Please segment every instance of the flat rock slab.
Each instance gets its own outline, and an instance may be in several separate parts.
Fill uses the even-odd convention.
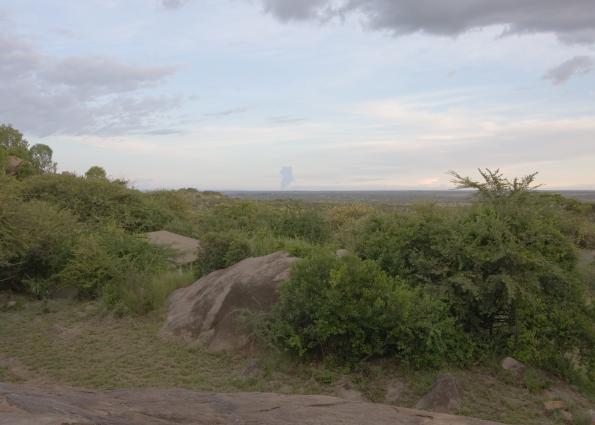
[[[107,391],[90,391],[53,386],[43,387],[0,383],[0,425],[208,425],[223,424],[252,425],[366,425],[496,425],[497,423],[475,419],[371,403],[344,400],[334,397],[314,395],[285,395],[269,393],[241,393],[219,394],[195,392],[181,389],[160,390],[150,389]]]

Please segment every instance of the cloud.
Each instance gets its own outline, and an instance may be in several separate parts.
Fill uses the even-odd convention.
[[[232,115],[240,114],[245,112],[249,109],[246,107],[237,107],[239,108],[234,108],[226,110],[215,112],[207,113],[203,115],[209,117],[214,117],[218,118],[225,117]]]
[[[164,8],[171,10],[177,9],[183,6],[188,0],[161,0],[161,3]]]
[[[279,19],[285,22],[295,20],[302,20],[315,19],[320,17],[325,13],[330,13],[330,8],[329,1],[325,0],[302,0],[296,1],[290,0],[286,1],[274,0],[262,0],[263,7],[266,12],[270,13]]]
[[[294,169],[290,166],[283,166],[280,171],[281,179],[281,183],[280,185],[282,190],[288,188],[290,184],[294,181],[293,170]]]
[[[305,1],[285,0],[260,0],[264,10],[284,22],[295,20],[321,20],[352,15],[362,18],[366,27],[373,30],[385,30],[397,35],[421,32],[440,35],[455,36],[474,29],[497,25],[507,26],[506,34],[537,33],[554,33],[565,43],[595,43],[595,2],[588,0],[450,0],[312,0]]]
[[[143,67],[121,63],[112,59],[103,57],[72,57],[45,64],[44,69],[40,70],[41,76],[50,83],[59,84],[74,88],[80,93],[93,96],[133,91],[156,84],[175,71],[175,67]]]
[[[5,35],[0,37],[0,99],[10,99],[10,102],[0,102],[0,116],[4,122],[11,123],[23,131],[39,136],[46,136],[54,134],[95,134],[120,132],[151,131],[151,124],[161,113],[179,106],[181,99],[174,96],[149,96],[144,91],[161,83],[176,70],[172,67],[157,67],[126,64],[107,57],[74,57],[58,58],[43,53],[30,44],[18,38]]]
[[[550,80],[554,84],[559,85],[564,83],[574,76],[577,75],[589,73],[593,68],[595,64],[592,58],[588,56],[576,56],[549,70],[545,73],[543,78]]]
[[[298,124],[303,122],[306,121],[306,118],[282,115],[280,116],[273,116],[268,118],[268,122],[272,123],[270,124],[283,125]]]

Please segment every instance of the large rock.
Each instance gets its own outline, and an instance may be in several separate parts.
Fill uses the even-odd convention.
[[[507,357],[502,360],[501,365],[502,368],[517,377],[521,377],[527,367],[522,363],[511,357]]]
[[[216,271],[200,279],[191,286],[177,290],[170,296],[167,320],[163,332],[180,336],[189,341],[199,341],[211,351],[221,351],[243,349],[250,343],[249,333],[237,320],[237,310],[268,311],[278,299],[278,285],[288,278],[291,266],[297,259],[284,252],[278,252],[267,256],[246,259],[226,269]]]
[[[441,374],[436,380],[430,392],[426,394],[423,398],[419,400],[415,407],[418,409],[434,411],[435,412],[450,413],[454,412],[459,407],[462,397],[461,391],[454,377],[449,374]]]
[[[294,425],[302,424],[319,425],[498,425],[493,422],[385,405],[344,400],[334,397],[311,395],[285,395],[266,393],[253,393],[219,394],[194,392],[182,389],[160,390],[155,389],[104,391],[77,390],[61,387],[32,387],[20,385],[0,384],[0,425],[203,425],[225,424]]]
[[[16,176],[18,172],[19,167],[23,164],[23,160],[15,156],[9,155],[6,162],[5,167],[5,174],[8,176]]]

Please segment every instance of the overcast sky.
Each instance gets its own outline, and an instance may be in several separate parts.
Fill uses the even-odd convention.
[[[384,189],[449,187],[448,169],[471,175],[477,167],[498,167],[513,176],[539,171],[539,181],[550,188],[595,188],[595,0],[46,0],[1,0],[0,5],[0,123],[9,123],[24,132],[30,142],[50,144],[61,169],[82,173],[93,164],[102,165],[112,177],[126,177],[140,188],[193,186],[202,189]]]

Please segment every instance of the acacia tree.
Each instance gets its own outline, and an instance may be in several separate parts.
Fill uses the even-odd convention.
[[[514,179],[510,180],[503,175],[499,169],[493,170],[486,168],[485,170],[479,169],[478,170],[484,181],[483,182],[474,180],[469,177],[464,177],[454,171],[447,172],[454,178],[450,181],[456,185],[457,189],[473,189],[477,190],[480,197],[485,200],[493,200],[500,199],[535,190],[542,185],[532,185],[538,173],[538,171],[520,178],[515,177]]]

